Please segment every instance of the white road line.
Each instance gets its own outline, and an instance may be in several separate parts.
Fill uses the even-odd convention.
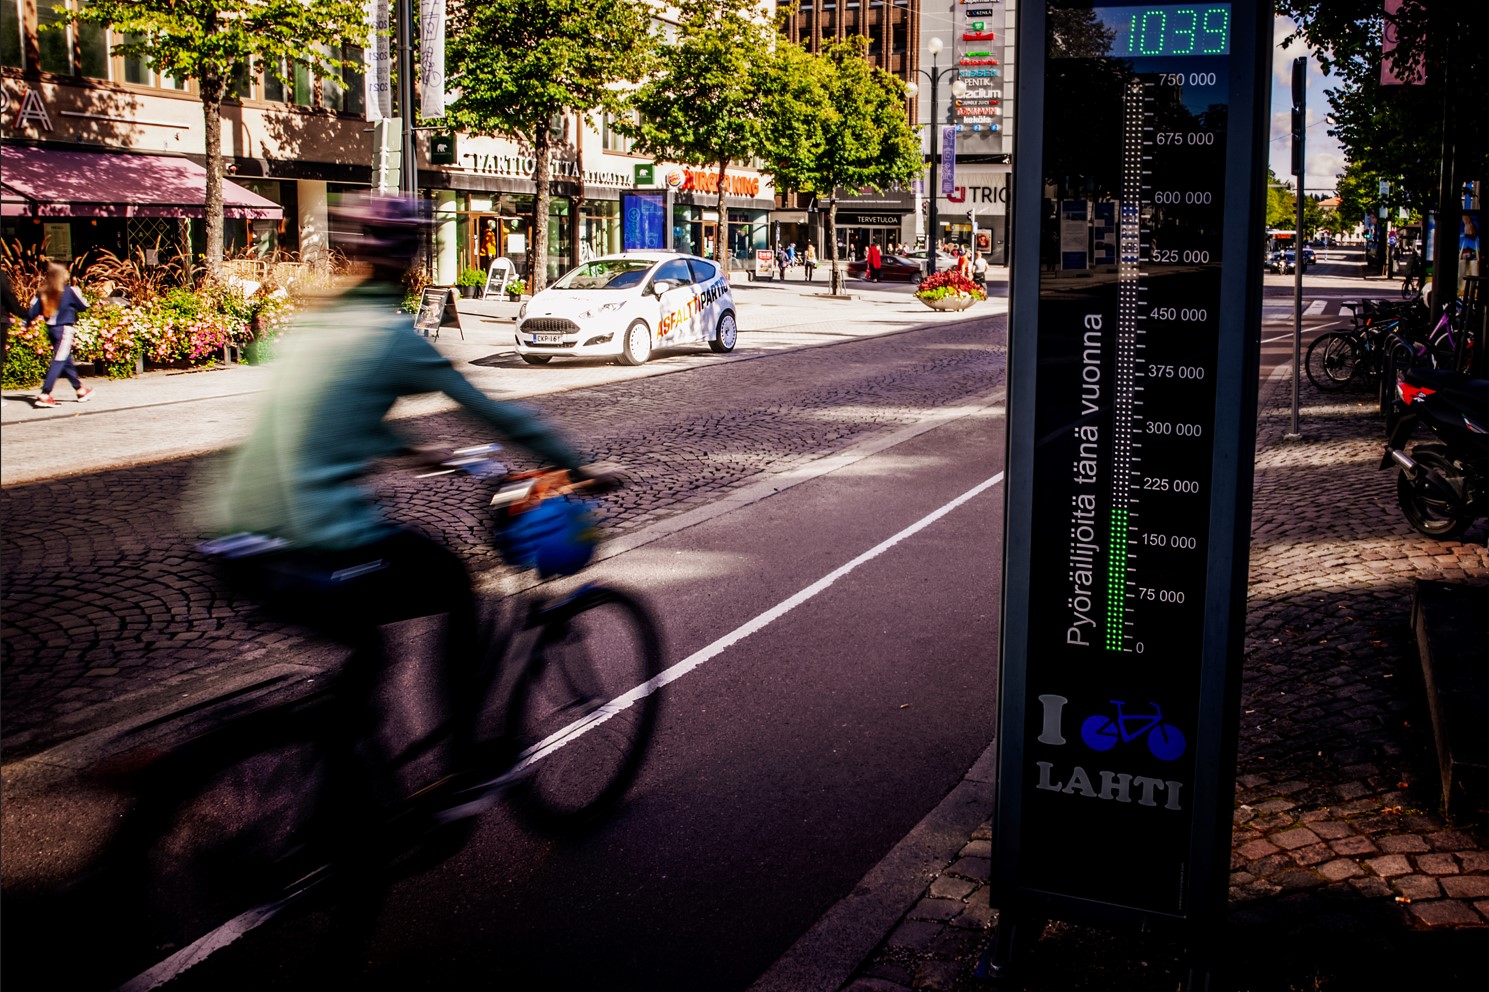
[[[530,748],[519,768],[530,766],[664,686],[691,672],[738,642],[763,629],[790,611],[824,591],[842,577],[918,532],[1001,481],[1005,473],[1000,472],[991,477],[821,578],[792,596],[748,621],[644,683]]]
[[[1304,316],[1317,316],[1323,314],[1326,305],[1326,301],[1319,299],[1314,299],[1304,311]]]
[[[509,775],[530,767],[665,686],[703,665],[735,644],[756,633],[825,590],[852,571],[899,544],[1002,481],[1004,472],[997,473],[794,594],[647,681],[532,746]],[[159,987],[273,917],[288,903],[288,899],[242,913],[118,988],[115,992],[146,992]]]

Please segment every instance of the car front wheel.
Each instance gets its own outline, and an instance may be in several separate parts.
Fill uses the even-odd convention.
[[[553,356],[545,355],[522,354],[521,357],[524,362],[531,365],[547,365],[551,360]]]
[[[709,343],[711,349],[717,353],[728,353],[734,349],[737,338],[737,326],[735,315],[731,312],[727,312],[721,317],[716,330],[716,336]]]
[[[637,320],[628,328],[623,343],[622,364],[630,366],[640,366],[648,360],[651,350],[651,332],[645,321]]]

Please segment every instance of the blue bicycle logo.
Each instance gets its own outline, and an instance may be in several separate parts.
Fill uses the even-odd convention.
[[[1147,746],[1153,755],[1163,761],[1173,761],[1180,757],[1186,749],[1186,738],[1177,728],[1164,722],[1161,709],[1157,703],[1151,701],[1152,713],[1128,714],[1123,700],[1110,700],[1116,708],[1116,716],[1098,714],[1090,716],[1082,723],[1080,731],[1082,739],[1093,751],[1108,751],[1120,743],[1128,743],[1143,735],[1147,734]]]

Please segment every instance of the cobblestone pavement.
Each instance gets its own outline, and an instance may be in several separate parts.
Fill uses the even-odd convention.
[[[1489,810],[1450,821],[1439,812],[1440,786],[1410,619],[1414,579],[1489,583],[1488,527],[1481,521],[1460,541],[1437,541],[1410,530],[1395,502],[1395,471],[1378,471],[1384,431],[1374,405],[1356,394],[1322,395],[1303,382],[1300,442],[1282,439],[1290,424],[1290,385],[1274,379],[1260,417],[1229,910],[1230,930],[1224,954],[1238,989],[1481,989],[1489,944]],[[981,989],[971,972],[990,940],[996,916],[988,907],[989,824],[984,823],[845,988],[854,992]],[[1153,937],[1133,938],[1052,922],[1034,952],[1030,989],[1172,990],[1182,972],[1178,945]]]
[[[172,687],[197,676],[284,656],[303,644],[296,630],[248,618],[191,553],[198,535],[190,514],[194,493],[215,461],[202,457],[4,488],[0,556],[5,563],[1,668],[5,694],[4,753],[11,762],[109,720],[108,705],[124,694]],[[527,401],[571,435],[589,455],[625,464],[630,483],[605,501],[611,527],[622,533],[710,502],[764,472],[830,453],[850,442],[917,421],[930,411],[985,393],[1003,380],[1002,317],[996,317],[724,364],[702,364],[681,372],[546,395]],[[419,480],[397,474],[384,476],[382,489],[395,514],[459,550],[479,573],[499,564],[485,542],[480,495],[468,479]],[[453,412],[404,421],[400,429],[417,440],[467,444],[490,439],[480,425]]]

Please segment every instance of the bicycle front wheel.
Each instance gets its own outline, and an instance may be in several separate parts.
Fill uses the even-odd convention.
[[[513,689],[506,725],[523,748],[524,779],[515,797],[519,809],[542,829],[556,832],[583,827],[610,810],[627,792],[643,765],[655,729],[659,699],[649,682],[661,671],[662,651],[658,628],[648,609],[631,595],[603,587],[590,587],[572,599],[545,612],[533,653]]]
[[[1305,368],[1308,379],[1320,390],[1331,391],[1343,388],[1355,378],[1360,362],[1360,352],[1353,334],[1346,331],[1333,331],[1320,336],[1311,343],[1306,353]]]

